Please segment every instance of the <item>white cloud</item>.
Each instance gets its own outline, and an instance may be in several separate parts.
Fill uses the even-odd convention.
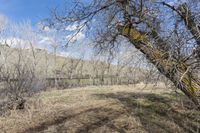
[[[39,44],[47,44],[51,43],[51,39],[48,37],[42,37],[42,38],[39,42]]]
[[[43,31],[48,32],[52,31],[51,30],[48,26],[44,26],[46,27],[43,27]]]
[[[8,21],[7,17],[1,14],[0,15],[0,31],[3,30],[8,22]]]
[[[69,25],[64,29],[67,31],[73,31],[78,29],[78,25],[75,23],[76,24]]]
[[[75,43],[77,41],[81,41],[85,38],[85,34],[82,32],[80,32],[78,33],[74,35],[75,34],[68,35],[66,36],[66,40],[70,42],[71,43]]]
[[[37,24],[37,29],[38,29],[44,32],[51,32],[52,29],[48,26],[47,27],[44,23],[40,22],[38,23]]]
[[[25,40],[20,38],[12,37],[8,37],[10,38],[0,39],[0,44],[2,45],[6,45],[12,48],[17,48],[28,49],[33,47],[35,48],[46,49],[46,46],[44,44],[37,42],[38,43],[34,43],[28,40]]]
[[[65,37],[66,41],[69,41],[69,43],[75,43],[75,42],[83,40],[85,38],[85,34],[84,33],[86,29],[86,27],[81,27],[81,29],[79,29],[81,24],[73,23],[75,24],[69,25],[64,29],[69,32],[69,33],[70,34]],[[78,33],[75,31],[80,30]]]
[[[40,39],[39,39],[37,44],[36,45],[35,43],[36,47],[43,49],[46,49],[47,51],[52,52],[55,47],[57,47],[58,52],[60,47],[60,46],[58,42],[52,37],[45,36],[41,36]]]
[[[59,52],[57,55],[65,57],[69,57],[70,53],[68,52]]]
[[[41,39],[41,40],[38,41],[39,44],[54,45],[58,45],[55,39],[52,37],[43,36]]]
[[[21,38],[9,37],[11,38],[2,39],[1,38],[0,43],[4,45],[8,45],[9,47],[18,48],[22,48],[27,49],[25,48],[30,48],[30,42],[26,40],[20,39]]]

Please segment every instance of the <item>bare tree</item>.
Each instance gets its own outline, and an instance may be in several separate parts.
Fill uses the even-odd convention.
[[[22,109],[24,108],[24,104],[26,101],[26,97],[27,97],[31,96],[34,91],[35,85],[34,87],[35,72],[33,68],[29,63],[31,63],[25,58],[24,57],[24,53],[21,49],[17,49],[9,48],[7,46],[6,53],[9,51],[9,56],[8,56],[2,52],[1,57],[5,57],[6,60],[0,62],[2,63],[0,72],[1,82],[3,82],[3,87],[4,85],[2,92],[8,99],[9,100],[6,107],[4,108],[11,109]]]
[[[77,33],[84,27],[88,27],[93,26],[92,31],[87,33],[95,37],[96,48],[105,49],[115,49],[119,44],[118,42],[125,39],[137,49],[146,56],[146,57],[158,70],[161,73],[174,83],[174,85],[192,100],[196,107],[200,109],[199,95],[200,89],[200,83],[199,78],[196,73],[199,73],[200,43],[200,30],[199,23],[200,19],[199,16],[200,12],[199,7],[195,6],[199,4],[199,0],[193,0],[193,3],[189,0],[184,3],[180,1],[177,2],[175,6],[164,2],[157,2],[146,0],[95,0],[87,3],[76,1],[73,9],[63,14],[56,13],[49,23],[53,24],[55,22],[65,26],[70,25],[76,22],[80,24]]]
[[[91,63],[91,71],[93,71],[89,73],[90,77],[92,80],[92,85],[96,85],[96,82],[95,82],[98,75],[99,75],[98,68],[98,61],[100,60],[98,60],[96,55],[93,53],[93,56],[92,54],[90,61],[91,61],[90,65]]]
[[[47,46],[45,47],[49,48],[49,52],[50,50],[53,54],[53,62],[52,67],[53,65],[52,69],[54,81],[54,87],[57,88],[58,86],[59,71],[61,70],[58,70],[59,63],[58,63],[57,59],[59,48],[62,47],[61,43],[62,39],[63,38],[59,37],[59,33],[56,32],[56,31],[49,29],[50,30],[45,30],[46,28],[50,28],[48,27],[43,26],[45,25],[41,25],[42,27],[40,28],[42,28],[41,32],[44,39],[45,37],[44,42],[45,42]],[[48,62],[47,61],[47,56],[46,59],[46,66]]]
[[[33,95],[33,93],[37,92],[43,87],[41,83],[40,77],[38,73],[42,75],[41,71],[38,66],[38,62],[40,61],[37,55],[38,53],[33,44],[34,44],[34,40],[35,34],[29,29],[29,24],[23,23],[25,24],[17,25],[9,25],[5,31],[1,33],[2,40],[0,47],[0,78],[1,76],[0,82],[2,85],[1,94],[3,94],[5,99],[6,99],[5,104],[1,105],[1,111],[5,111],[8,109],[23,109],[27,98]]]

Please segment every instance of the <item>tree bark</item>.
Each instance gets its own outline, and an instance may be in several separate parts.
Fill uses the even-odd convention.
[[[153,47],[153,46],[148,40],[146,35],[136,30],[132,27],[128,26],[124,26],[118,25],[118,30],[122,36],[125,36],[135,47],[136,48],[143,53],[150,62],[154,64],[159,71],[174,83],[174,85],[178,88],[187,96],[191,99],[198,109],[200,110],[200,102],[198,96],[200,96],[199,92],[198,92],[200,88],[200,80],[197,79],[188,71],[189,67],[183,62],[178,62],[174,59],[169,56],[168,52],[166,52],[160,49]]]

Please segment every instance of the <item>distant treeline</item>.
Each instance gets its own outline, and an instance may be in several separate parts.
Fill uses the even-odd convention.
[[[122,85],[135,84],[141,81],[138,80],[140,79],[135,79],[127,77],[119,77],[115,75],[100,75],[93,77],[88,76],[90,75],[87,75],[83,76],[79,76],[70,78],[68,77],[54,77],[48,78],[46,79],[47,83],[47,86],[50,87],[64,88],[77,87],[93,85]]]

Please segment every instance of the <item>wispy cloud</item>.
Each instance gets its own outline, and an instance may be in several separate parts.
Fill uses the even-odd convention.
[[[59,52],[57,55],[64,57],[69,57],[70,55],[70,53],[68,52]]]
[[[10,37],[8,38],[0,39],[1,46],[2,45],[6,45],[13,48],[20,48],[27,49],[31,47],[31,43],[27,40],[26,40],[19,38],[14,37]]]
[[[71,34],[66,36],[66,41],[70,41],[68,42],[73,43],[83,41],[83,40],[85,37],[85,36],[84,32],[81,31],[76,34]]]
[[[64,29],[67,31],[73,31],[78,29],[78,25],[75,23],[76,24],[69,25]]]
[[[0,31],[3,30],[8,22],[8,21],[7,17],[2,14],[0,14]]]
[[[85,27],[81,27],[81,24],[73,23],[75,24],[69,25],[64,29],[68,32],[68,34],[65,38],[67,42],[72,43],[83,41],[85,37],[85,33],[86,29]]]

